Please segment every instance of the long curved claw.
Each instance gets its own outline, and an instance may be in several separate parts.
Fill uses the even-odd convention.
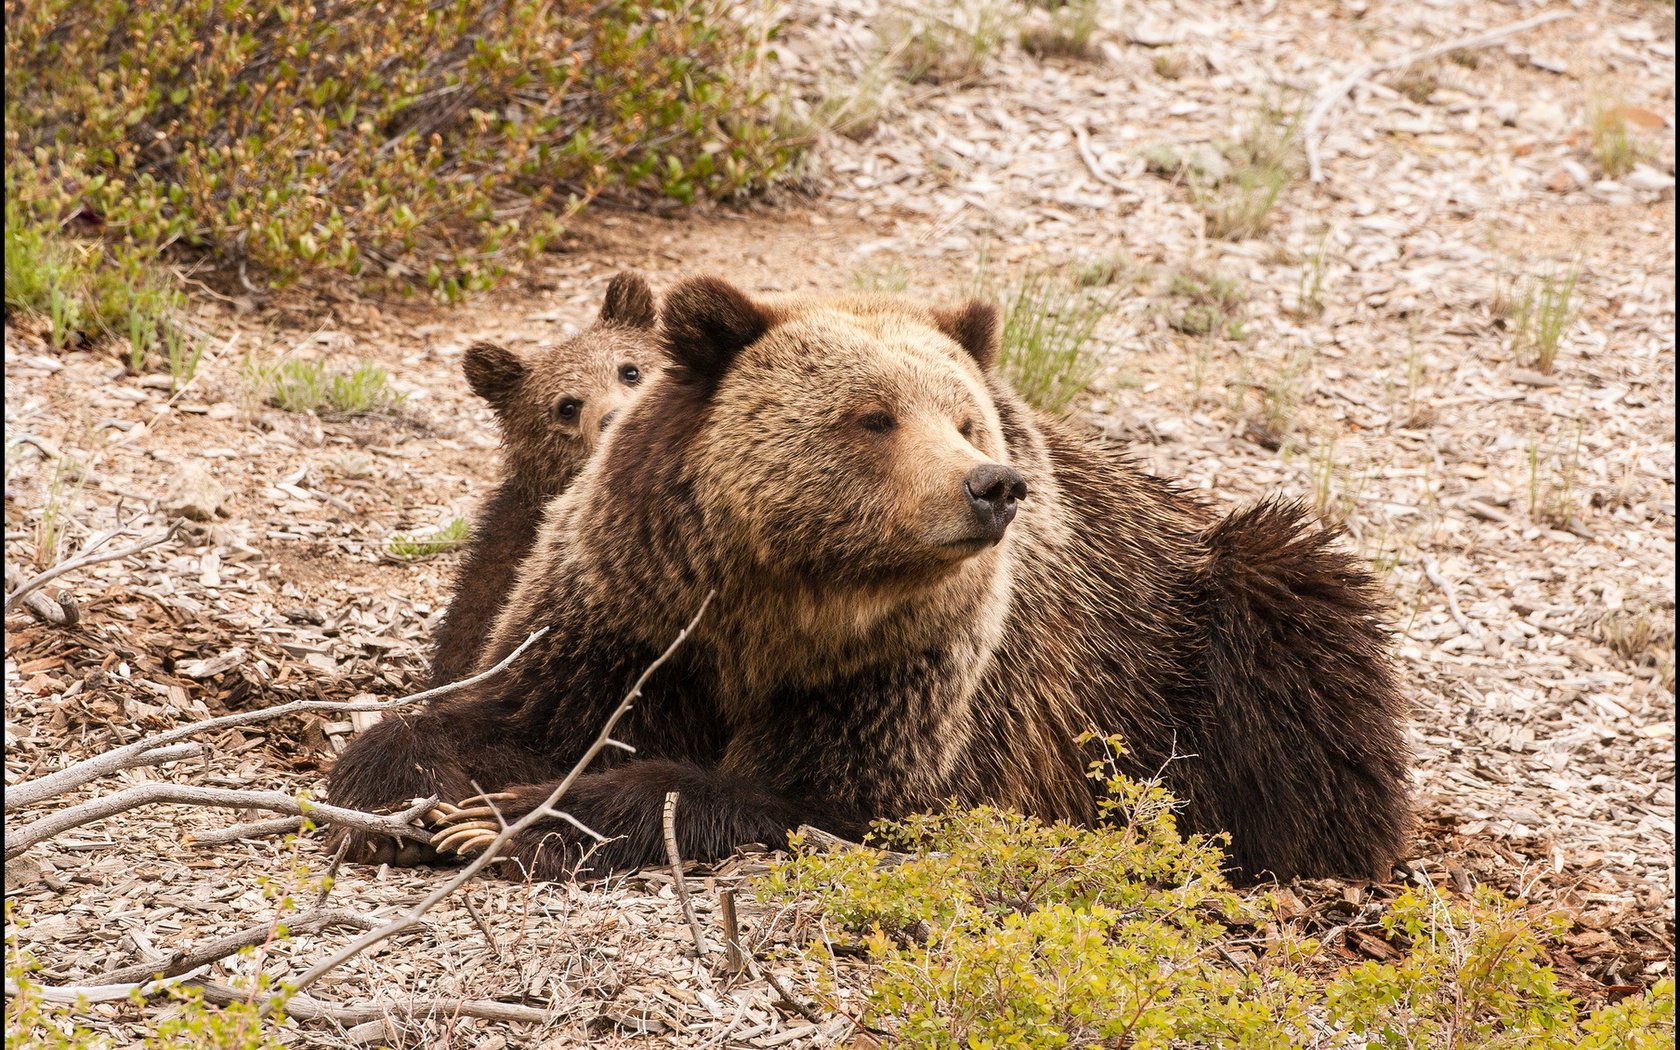
[[[504,826],[498,821],[474,820],[449,825],[436,833],[430,841],[431,847],[439,853],[469,856],[482,851],[499,835]]]

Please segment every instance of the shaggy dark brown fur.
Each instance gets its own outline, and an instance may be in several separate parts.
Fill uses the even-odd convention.
[[[638,274],[622,273],[612,278],[597,322],[570,340],[524,357],[485,342],[469,347],[462,366],[474,391],[494,408],[502,439],[502,466],[497,486],[478,513],[454,585],[454,593],[435,638],[431,685],[440,685],[463,678],[474,670],[489,630],[513,588],[517,567],[532,547],[545,505],[574,479],[610,421],[628,405],[643,383],[663,366],[664,356],[655,336],[656,304],[647,282]]]
[[[1294,504],[1270,501],[1226,518],[1068,425],[1033,412],[994,374],[996,316],[979,304],[941,312],[883,296],[755,301],[718,279],[698,278],[673,290],[663,312],[673,367],[649,388],[553,509],[483,657],[492,662],[538,625],[552,626],[541,646],[491,685],[373,729],[351,744],[331,776],[333,803],[390,808],[416,795],[513,788],[509,817],[528,812],[580,755],[627,688],[713,590],[717,594],[694,636],[652,680],[617,735],[637,751],[601,759],[563,801],[568,813],[612,839],[584,861],[592,874],[661,860],[660,805],[668,789],[683,793],[677,825],[684,857],[715,860],[745,841],[775,841],[800,821],[856,836],[873,817],[900,817],[950,799],[1010,805],[1047,819],[1093,820],[1096,801],[1077,734],[1089,727],[1126,736],[1125,772],[1163,778],[1186,803],[1181,823],[1188,832],[1230,831],[1233,864],[1243,876],[1383,875],[1404,845],[1409,819],[1404,717],[1374,581]],[[582,834],[554,819],[513,841],[513,856],[538,878],[564,877],[586,852]]]

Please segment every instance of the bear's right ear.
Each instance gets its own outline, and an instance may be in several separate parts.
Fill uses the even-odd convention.
[[[507,349],[482,341],[468,348],[463,361],[463,369],[473,391],[498,411],[502,410],[517,390],[526,373],[526,365],[515,355]]]
[[[755,303],[733,285],[716,277],[696,277],[682,281],[668,293],[664,301],[663,314],[667,352],[672,359],[707,381],[714,382],[722,376],[738,352],[758,339],[770,328],[772,319],[767,310]]]
[[[599,316],[599,322],[639,329],[652,329],[656,321],[656,308],[653,294],[646,280],[639,273],[625,272],[614,276],[608,285],[605,301]]]
[[[998,346],[998,314],[996,306],[978,299],[971,299],[955,309],[935,309],[933,315],[937,328],[957,343],[984,369],[990,369],[996,357]]]

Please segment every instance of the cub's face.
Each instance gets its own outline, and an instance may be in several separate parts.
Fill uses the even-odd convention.
[[[475,392],[489,402],[496,412],[510,466],[522,476],[563,486],[596,446],[602,434],[666,362],[653,333],[655,320],[651,294],[638,276],[620,274],[609,287],[607,303],[595,324],[566,342],[522,356],[489,344],[476,344],[468,350],[463,367]]]
[[[815,585],[936,579],[1003,543],[1027,484],[1013,469],[982,369],[990,348],[978,358],[939,327],[936,315],[892,300],[835,300],[796,304],[775,317],[759,337],[740,349],[716,379],[693,466],[700,480],[699,501],[711,534],[745,546],[758,564]]]

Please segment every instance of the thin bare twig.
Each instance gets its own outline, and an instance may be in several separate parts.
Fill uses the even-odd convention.
[[[1479,34],[1452,40],[1387,60],[1366,63],[1351,74],[1333,84],[1318,96],[1302,125],[1302,136],[1308,167],[1309,180],[1316,183],[1324,180],[1319,151],[1318,127],[1331,108],[1363,81],[1382,72],[1398,71],[1416,63],[1457,51],[1483,48],[1499,42],[1506,38],[1575,14],[1573,10],[1554,10]]]
[[[429,834],[408,823],[428,812],[438,799],[425,799],[396,814],[375,814],[310,802],[280,791],[258,791],[185,785],[159,781],[144,784],[85,802],[6,833],[4,858],[10,860],[36,844],[83,825],[142,806],[156,804],[177,804],[229,808],[254,808],[309,817],[313,821],[335,824],[404,838],[423,843],[429,841]]]
[[[1445,577],[1434,557],[1426,554],[1423,559],[1423,567],[1428,580],[1442,591],[1447,603],[1449,614],[1465,634],[1477,639],[1481,639],[1481,633],[1473,626],[1460,609],[1453,587]]]
[[[676,791],[668,791],[663,806],[663,833],[667,856],[673,875],[676,894],[692,934],[697,956],[704,957],[710,950],[699,922],[687,887],[675,830],[675,812],[680,793]]]
[[[266,922],[214,940],[195,948],[178,950],[161,959],[114,969],[90,978],[87,983],[94,986],[137,983],[182,975],[202,965],[228,957],[247,947],[263,943],[272,934],[272,924]],[[284,922],[288,933],[314,933],[336,926],[350,926],[365,930],[375,925],[376,920],[351,911],[339,909],[315,909]]]
[[[522,831],[543,819],[593,760],[607,747],[611,732],[634,704],[651,675],[668,660],[687,639],[701,619],[715,594],[710,592],[694,616],[664,651],[643,671],[608,719],[589,748],[543,803],[505,828],[467,866],[405,913],[383,926],[366,934],[314,965],[288,986],[292,993],[302,993],[334,969],[367,950],[417,924],[425,914],[495,860],[503,847]],[[280,997],[272,994],[263,1004],[264,1013],[283,1008]]]
[[[495,665],[468,678],[404,697],[386,701],[344,702],[316,700],[298,700],[274,707],[241,712],[185,725],[124,745],[34,780],[6,787],[3,805],[8,811],[14,807],[31,805],[73,789],[96,778],[133,765],[134,758],[197,734],[298,714],[320,711],[344,713],[389,710],[444,696],[475,685],[505,670],[548,630],[544,627],[532,632],[521,644]]]
[[[1084,124],[1078,121],[1072,121],[1070,126],[1074,133],[1077,151],[1083,163],[1092,176],[1100,183],[1115,189],[1131,193],[1132,189],[1120,180],[1109,174],[1101,168],[1090,144],[1088,132]]]
[[[84,550],[81,554],[57,564],[29,579],[6,597],[1,611],[8,614],[15,604],[29,594],[55,579],[77,569],[91,565],[120,559],[139,552],[161,543],[173,537],[182,523],[178,520],[160,533],[118,550],[100,552]]]

